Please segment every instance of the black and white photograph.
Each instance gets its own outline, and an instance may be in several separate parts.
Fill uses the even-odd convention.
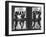
[[[21,35],[25,34],[23,35],[28,34],[44,34],[45,30],[44,32],[45,28],[45,22],[44,24],[45,20],[44,18],[46,17],[44,16],[45,10],[45,4],[44,3],[40,3],[28,2],[23,2],[11,1],[6,1],[5,3],[6,7],[5,5],[6,8],[5,9],[6,13],[5,11],[6,24],[6,30],[5,28],[6,32],[6,36],[11,35]]]
[[[41,17],[41,8],[39,7],[20,7],[22,6],[18,7],[12,6],[12,29],[13,31],[18,30],[37,30],[35,29],[40,30],[41,28],[41,24],[40,23],[41,19],[40,15]]]

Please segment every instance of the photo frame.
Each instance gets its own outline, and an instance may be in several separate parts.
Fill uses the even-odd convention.
[[[40,34],[45,34],[45,3],[41,3],[33,2],[26,2],[12,1],[5,1],[5,34],[6,36],[10,36],[23,35],[27,35]]]

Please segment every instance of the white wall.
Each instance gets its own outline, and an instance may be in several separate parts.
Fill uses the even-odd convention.
[[[5,37],[5,0],[0,0],[0,37]],[[45,34],[39,34],[39,35],[23,35],[23,36],[16,36],[16,37],[46,37],[46,31]],[[16,1],[27,1],[27,2],[41,2],[41,3],[45,3],[45,9],[46,9],[46,0],[16,0]],[[45,14],[46,14],[46,10],[45,10]],[[46,15],[45,15],[45,18],[46,18]],[[46,27],[45,30],[46,30]],[[46,20],[45,20],[46,21]],[[46,23],[45,24],[46,24]],[[46,25],[45,26],[46,26]]]

